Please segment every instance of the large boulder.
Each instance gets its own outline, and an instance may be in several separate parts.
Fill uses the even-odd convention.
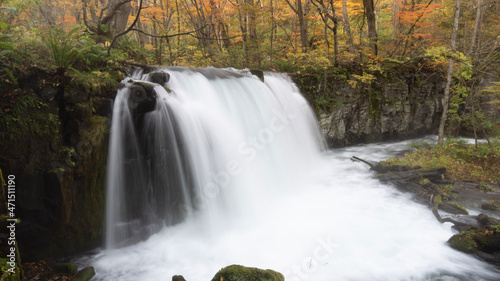
[[[269,281],[284,281],[284,277],[281,273],[268,269],[266,270],[238,265],[230,265],[218,271],[216,275],[212,279],[212,281],[222,281],[220,280],[229,281],[260,281],[264,280]]]

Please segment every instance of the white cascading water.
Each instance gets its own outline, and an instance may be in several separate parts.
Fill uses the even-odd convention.
[[[297,88],[287,76],[267,73],[263,82],[255,76],[235,70],[164,68],[171,76],[166,85],[172,92],[156,85],[157,100],[155,109],[139,118],[133,114],[128,104],[130,88],[121,89],[115,101],[108,164],[108,184],[106,249],[85,261],[95,267],[98,280],[170,280],[172,275],[182,275],[189,281],[210,280],[220,268],[233,264],[274,269],[284,274],[286,280],[498,280],[500,274],[491,266],[450,248],[446,242],[454,233],[450,224],[439,224],[427,207],[413,202],[409,196],[379,182],[364,164],[350,161],[352,155],[379,161],[407,148],[406,143],[369,145],[325,151],[313,113]],[[135,79],[147,80],[149,75],[138,75]]]

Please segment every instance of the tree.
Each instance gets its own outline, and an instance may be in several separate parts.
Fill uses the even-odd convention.
[[[354,46],[353,39],[350,27],[350,23],[348,14],[347,9],[347,5],[346,0],[343,0],[342,3],[343,16],[343,20],[344,30],[347,34],[349,49],[350,52],[354,52]]]
[[[376,56],[378,55],[378,37],[376,28],[376,24],[375,7],[373,0],[363,0],[363,3],[365,11],[365,15],[367,20],[368,28],[368,33],[369,43],[372,49],[373,54]]]
[[[306,0],[306,2],[304,6],[302,4],[302,0],[297,0],[296,2],[296,6],[294,6],[289,0],[285,0],[289,6],[298,17],[301,43],[303,53],[306,53],[308,49],[308,23],[306,17],[307,14],[309,9],[308,8],[309,1]]]
[[[469,53],[471,54],[474,52],[476,44],[478,44],[478,48],[480,47],[477,41],[478,37],[478,34],[480,30],[480,27],[482,15],[481,9],[482,7],[482,0],[477,0],[477,4],[475,21],[473,33],[470,46],[470,50]]]
[[[444,144],[444,132],[447,115],[449,104],[450,94],[450,90],[452,79],[454,59],[452,54],[449,61],[447,75],[447,80],[445,88],[445,91],[443,99],[443,110],[438,131],[438,144]],[[454,14],[453,27],[451,37],[451,52],[456,52],[456,42],[459,22],[460,8],[460,0],[456,0],[455,10]]]
[[[96,35],[96,41],[105,41],[125,30],[128,18],[131,12],[131,0],[105,0],[101,1],[95,0],[82,0],[83,4],[83,21],[88,30],[92,32]]]
[[[334,37],[334,61],[335,65],[338,65],[339,47],[338,49],[339,44],[338,39],[338,17],[337,17],[333,0],[329,0],[326,5],[323,0],[311,0],[313,4],[317,7],[319,13],[326,27],[333,31]],[[328,20],[332,20],[333,26],[329,25]]]

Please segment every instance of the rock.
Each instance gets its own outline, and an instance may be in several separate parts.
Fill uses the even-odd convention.
[[[152,111],[156,106],[156,93],[154,90],[154,85],[152,84],[139,82],[135,82],[130,88],[131,92],[129,98],[129,106],[134,112],[137,115],[143,114]]]
[[[70,86],[70,87],[66,88],[63,95],[65,103],[74,103],[72,104],[87,102],[90,100],[90,92],[87,91],[83,89],[78,88],[74,88]]]
[[[52,86],[48,85],[44,85],[39,94],[42,99],[46,101],[51,101],[54,99],[58,92],[58,89]]]
[[[455,202],[444,202],[440,203],[438,208],[451,214],[454,214],[459,215],[457,214],[463,215],[467,215],[469,214],[466,208]]]
[[[79,271],[78,272],[73,279],[73,281],[86,281],[90,280],[94,275],[95,277],[95,271],[93,267],[87,267]]]
[[[69,107],[68,106],[69,112],[69,118],[75,120],[81,121],[88,120],[92,115],[92,108],[90,104],[88,103],[78,103],[73,106]]]
[[[56,273],[60,273],[72,275],[76,274],[78,271],[78,266],[72,263],[60,263],[54,265],[53,270]]]
[[[102,116],[106,117],[111,116],[111,114],[113,106],[113,101],[111,98],[99,97],[94,97],[92,100],[95,111],[96,114]]]
[[[498,211],[499,209],[499,207],[493,203],[487,202],[483,203],[482,202],[481,209],[488,211]]]
[[[169,81],[170,76],[168,73],[160,71],[155,71],[150,73],[149,74],[149,81],[162,85],[162,86]]]
[[[175,275],[172,277],[172,281],[186,281],[185,278],[181,275]]]
[[[251,73],[256,76],[263,82],[264,82],[264,72],[260,70],[250,70],[250,74]]]
[[[477,243],[474,240],[471,235],[466,232],[462,232],[460,233],[455,235],[451,237],[448,241],[449,245],[453,248],[462,252],[472,254],[476,253],[479,251]]]
[[[212,279],[212,281],[222,281],[220,280],[229,281],[260,281],[264,280],[269,281],[285,281],[283,274],[269,269],[265,270],[256,268],[246,267],[239,265],[230,265],[218,271],[216,275]]]
[[[476,218],[479,223],[483,226],[495,225],[499,225],[500,223],[500,221],[496,219],[490,217],[484,214],[481,214],[476,217]]]

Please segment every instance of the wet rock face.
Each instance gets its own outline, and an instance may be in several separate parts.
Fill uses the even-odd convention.
[[[149,73],[149,81],[162,85],[163,85],[169,81],[170,77],[170,76],[168,73],[160,71],[156,71]]]
[[[16,200],[16,216],[21,220],[16,230],[16,235],[23,262],[66,255],[76,251],[97,246],[102,242],[104,215],[105,174],[107,153],[108,133],[110,106],[109,100],[112,93],[116,93],[116,87],[97,89],[90,91],[83,90],[79,85],[63,84],[56,86],[48,75],[42,73],[39,79],[46,81],[45,86],[35,86],[42,83],[34,79],[26,87],[34,86],[17,101],[28,100],[27,109],[19,113],[9,113],[14,118],[26,117],[29,130],[17,125],[6,128],[8,134],[20,136],[14,141],[0,141],[0,168],[6,175],[15,175],[17,187]]]
[[[130,87],[131,92],[129,98],[129,108],[137,115],[146,113],[151,111],[155,109],[156,103],[156,94],[153,88],[142,84],[144,83],[138,83],[131,86]]]
[[[329,147],[338,147],[360,143],[414,137],[434,132],[438,127],[442,109],[441,101],[444,90],[444,85],[440,79],[428,79],[424,77],[411,82],[406,80],[381,82],[382,88],[377,90],[369,89],[367,93],[360,89],[354,89],[340,81],[337,88],[340,96],[352,97],[345,101],[342,106],[338,106],[331,111],[320,115],[320,126]],[[369,99],[367,95],[373,95]],[[376,102],[372,99],[376,98]]]

